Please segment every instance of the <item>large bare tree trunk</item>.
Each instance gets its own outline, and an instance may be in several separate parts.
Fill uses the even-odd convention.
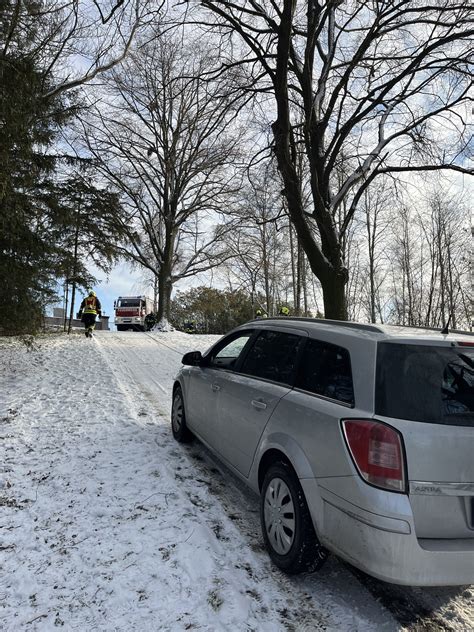
[[[171,297],[173,286],[173,280],[172,276],[173,270],[173,258],[175,247],[175,236],[174,231],[167,228],[165,237],[165,241],[163,251],[163,260],[158,273],[158,305],[157,322],[169,321],[170,317]]]
[[[301,189],[301,180],[295,160],[297,152],[290,119],[289,89],[288,84],[289,60],[291,47],[293,20],[295,5],[292,1],[286,0],[283,7],[278,35],[276,70],[273,82],[277,109],[277,120],[273,123],[272,128],[275,144],[274,148],[278,166],[284,185],[284,192],[288,207],[288,212],[299,241],[307,256],[310,267],[321,283],[324,298],[325,318],[347,320],[347,313],[344,290],[348,277],[344,264],[334,219],[326,205],[329,203],[329,184],[321,186],[325,179],[321,171],[323,164],[310,151],[311,172],[311,184],[313,192],[313,201],[315,205],[314,216],[317,222],[321,238],[321,249],[306,219],[306,212]],[[314,135],[316,122],[313,122],[311,131]]]
[[[159,288],[158,305],[157,322],[169,321],[170,315],[172,284],[170,280],[164,275],[160,275],[159,280]]]
[[[337,320],[347,320],[347,309],[345,292],[346,286],[346,277],[336,276],[335,277],[322,284],[325,318],[329,318]]]

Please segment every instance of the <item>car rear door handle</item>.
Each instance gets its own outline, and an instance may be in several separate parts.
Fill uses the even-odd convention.
[[[263,401],[259,400],[252,400],[251,403],[254,408],[263,410],[267,408],[267,404]]]
[[[217,384],[212,384],[211,387],[214,392],[215,392],[219,391],[221,387]]]

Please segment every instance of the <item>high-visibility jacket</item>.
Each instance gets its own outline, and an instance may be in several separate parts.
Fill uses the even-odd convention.
[[[99,301],[97,297],[91,296],[87,296],[83,301],[81,305],[81,312],[85,314],[92,314],[96,315],[97,313],[101,311],[101,306]]]

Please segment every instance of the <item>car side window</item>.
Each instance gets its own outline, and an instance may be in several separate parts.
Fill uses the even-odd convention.
[[[294,374],[298,352],[304,339],[301,336],[274,331],[264,330],[259,335],[247,354],[240,369],[240,372],[249,375],[282,383],[291,385],[294,378]]]
[[[234,368],[237,361],[245,346],[254,332],[250,331],[236,336],[229,341],[222,344],[225,346],[221,346],[210,356],[209,366],[216,368],[220,367],[230,369]]]
[[[472,353],[456,353],[452,359],[446,365],[443,372],[442,393],[443,411],[445,415],[470,414],[474,413],[474,357]]]
[[[352,405],[354,404],[353,384],[349,352],[345,349],[336,345],[312,339],[308,339],[302,355],[295,386],[300,389]]]

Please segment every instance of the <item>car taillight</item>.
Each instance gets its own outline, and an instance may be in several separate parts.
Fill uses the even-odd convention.
[[[406,483],[404,451],[401,436],[394,428],[380,422],[369,420],[347,419],[341,421],[348,448],[361,477],[367,482],[375,486],[392,491],[406,492]]]

